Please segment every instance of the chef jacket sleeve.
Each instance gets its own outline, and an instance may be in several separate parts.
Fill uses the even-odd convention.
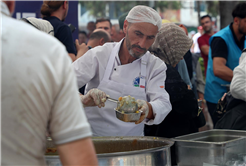
[[[160,63],[160,64],[154,66],[152,70],[153,71],[150,75],[147,83],[146,92],[147,94],[147,98],[153,109],[154,119],[145,119],[145,124],[150,125],[156,124],[160,124],[168,114],[171,111],[172,107],[170,102],[169,95],[166,91],[165,89],[166,71],[167,68],[165,64],[164,63]]]
[[[64,53],[67,58],[58,59],[59,67],[57,70],[56,76],[59,81],[57,80],[59,87],[59,91],[54,98],[55,100],[53,104],[49,120],[49,124],[48,129],[55,144],[61,144],[66,143],[85,138],[86,137],[90,137],[92,134],[89,123],[88,122],[77,92],[77,86],[74,71],[71,65],[71,61],[68,57],[64,47]],[[62,54],[63,52],[59,53]]]
[[[77,80],[78,89],[82,87],[92,79],[96,74],[98,67],[99,66],[98,61],[95,56],[94,49],[90,49],[92,50],[89,50],[82,56],[74,62],[73,61],[72,65],[74,69]]]

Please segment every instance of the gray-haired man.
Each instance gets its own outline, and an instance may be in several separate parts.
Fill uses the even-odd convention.
[[[151,54],[147,51],[154,41],[162,22],[161,18],[155,10],[146,6],[136,6],[130,10],[124,22],[123,30],[126,35],[126,37],[119,42],[111,43],[107,43],[103,46],[94,48],[88,51],[79,59],[73,63],[73,65],[77,78],[79,88],[86,84],[86,94],[81,96],[81,100],[85,107],[86,114],[95,136],[138,136],[143,135],[144,122],[146,125],[159,124],[171,110],[171,106],[168,95],[164,88],[164,84],[166,76],[166,66],[163,61]],[[134,123],[128,123],[118,120],[115,116],[114,108],[116,107],[115,103],[106,101],[106,94],[111,96],[113,98],[117,99],[121,96],[132,96],[138,99],[137,103],[142,113],[140,119]],[[89,106],[99,106],[97,107],[87,107]]]

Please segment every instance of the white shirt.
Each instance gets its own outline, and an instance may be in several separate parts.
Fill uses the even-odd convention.
[[[147,64],[146,69],[146,89],[145,89],[148,101],[152,106],[155,117],[153,120],[146,122],[148,125],[157,124],[161,123],[167,115],[171,110],[171,106],[168,94],[164,88],[166,76],[166,66],[164,62],[158,58],[148,52],[143,56],[148,56]],[[93,88],[97,88],[100,82],[103,78],[108,61],[112,50],[116,43],[107,43],[102,46],[98,46],[88,51],[81,57],[73,63],[73,65],[77,78],[78,84],[78,88],[80,88],[86,84],[86,92]],[[119,75],[118,71],[122,70],[129,65],[121,65],[120,60],[118,54],[115,59],[114,68],[111,75],[110,79],[114,81],[123,83],[130,86],[138,86],[138,79],[140,71],[141,60],[139,59],[132,62],[139,66],[139,71],[133,71],[130,73],[125,73],[125,75]],[[126,75],[132,78],[129,80],[125,79]]]
[[[233,78],[230,85],[230,90],[232,94],[232,96],[238,99],[240,99],[246,101],[246,52],[243,52],[240,58],[239,66],[236,67],[233,71]]]
[[[38,30],[25,22],[16,20],[8,16],[10,13],[6,13],[1,16],[2,28],[2,34],[1,38],[2,48],[2,90],[1,94],[2,104],[1,112],[2,122],[2,164],[7,165],[46,165],[43,156],[45,152],[46,140],[46,133],[48,129],[56,144],[61,144],[66,143],[91,136],[92,134],[77,92],[77,85],[73,70],[71,67],[71,61],[65,48],[57,39],[45,33]],[[3,2],[0,2],[2,7],[8,8]]]
[[[192,39],[194,44],[194,53],[200,53],[200,51],[198,43],[198,39],[201,35],[198,31],[193,37]]]

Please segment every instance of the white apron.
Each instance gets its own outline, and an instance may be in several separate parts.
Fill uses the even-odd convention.
[[[95,107],[86,107],[85,109],[88,120],[91,126],[92,131],[94,136],[143,136],[144,122],[137,125],[133,122],[124,122],[116,118],[116,114],[114,109],[118,105],[115,103],[110,101],[106,101],[105,106],[101,108]],[[146,68],[147,56],[143,56],[141,59],[141,75],[139,85],[139,87],[136,87],[113,81],[109,79],[114,67],[114,63],[115,59],[118,54],[121,44],[123,40],[116,44],[112,51],[105,71],[104,76],[98,87],[98,89],[103,91],[112,98],[117,99],[121,96],[125,96],[129,95],[138,99],[146,100],[145,86]],[[119,75],[125,76],[125,79],[128,79],[126,73],[131,73],[134,68],[134,64],[130,63],[125,65],[117,66],[125,69],[120,71]]]

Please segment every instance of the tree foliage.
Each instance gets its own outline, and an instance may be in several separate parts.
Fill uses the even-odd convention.
[[[220,19],[220,27],[221,29],[225,27],[232,22],[233,22],[233,19],[232,14],[231,14],[234,8],[238,3],[243,2],[241,1],[220,1],[219,3]]]
[[[97,18],[100,17],[106,17],[106,13],[109,13],[109,11],[106,11],[106,6],[110,6],[113,2],[114,9],[112,18],[118,18],[121,14],[126,12],[130,10],[133,6],[138,5],[143,5],[150,6],[150,5],[149,1],[79,1],[79,3],[89,11],[91,15]],[[168,1],[158,0],[160,1],[156,1],[152,2],[154,3],[152,7],[161,11],[162,12],[166,10],[164,9],[170,9],[177,10],[181,8],[182,8],[182,1]],[[220,15],[219,4],[220,4],[218,0],[214,1],[206,1],[207,9],[207,13],[213,17]],[[225,1],[227,2],[221,2],[226,4],[229,2]]]
[[[206,1],[207,7],[207,13],[213,17],[215,17],[219,15],[219,1]]]
[[[208,14],[209,14],[214,17],[218,16],[219,14],[220,7],[219,2],[219,0],[206,0],[207,6],[207,10]],[[229,5],[230,1],[231,0],[221,0],[220,3],[222,3],[222,6],[227,4],[224,3],[228,3]],[[245,2],[245,0],[236,0],[234,1],[236,5],[236,3]],[[232,10],[233,10],[234,4],[232,7],[231,5],[231,9],[230,14]]]
[[[88,11],[89,10],[91,15],[95,17],[105,17],[107,12],[106,10],[106,6],[109,5],[111,4],[109,3],[114,3],[115,5],[114,4],[115,9],[114,13],[115,17],[118,17],[118,13],[123,13],[127,11],[130,11],[128,10],[132,8],[131,7],[136,5],[136,3],[132,1],[116,1],[118,2],[112,1],[80,1],[81,5],[85,7]]]
[[[170,9],[177,10],[181,8],[182,6],[182,5],[181,1],[156,1],[155,4],[155,8],[159,8],[162,12],[163,11],[166,9]]]
[[[113,13],[115,18],[119,17],[121,14],[126,12],[130,10],[133,6],[138,5],[144,5],[148,6],[150,5],[149,1],[80,1],[79,4],[80,2],[82,6],[87,7],[85,8],[91,12],[89,13],[95,17],[105,17],[107,12],[106,9],[107,4],[109,6],[113,4],[114,4],[114,13]],[[154,6],[151,6],[156,9],[158,8],[162,11],[164,11],[166,9],[180,9],[182,5],[181,6],[181,1],[154,1]]]

